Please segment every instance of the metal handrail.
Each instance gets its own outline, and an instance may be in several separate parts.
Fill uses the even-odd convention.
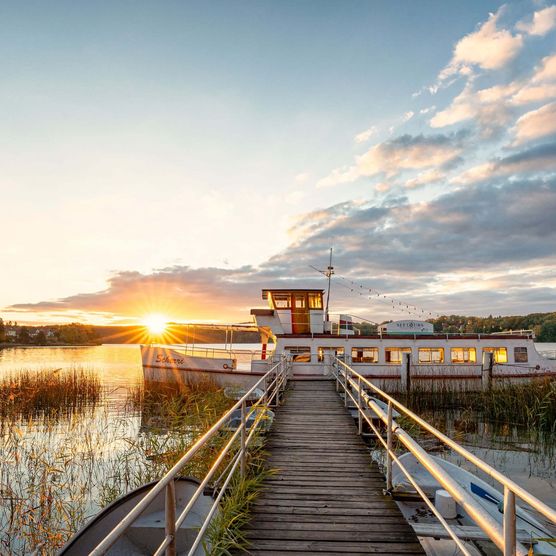
[[[99,556],[105,554],[109,549],[125,532],[157,496],[166,488],[166,534],[155,554],[175,554],[175,532],[180,526],[218,467],[237,439],[240,438],[240,448],[232,459],[237,459],[231,467],[219,493],[189,553],[192,556],[199,544],[218,503],[236,468],[240,465],[243,477],[246,466],[246,454],[249,443],[263,414],[257,415],[247,436],[247,422],[250,415],[267,400],[274,400],[275,405],[280,404],[280,394],[286,387],[290,365],[286,358],[282,358],[264,375],[207,431],[200,437],[168,472],[154,485],[148,493],[108,534],[88,556]],[[193,495],[190,501],[176,520],[175,511],[175,496],[173,492],[174,480],[183,467],[220,431],[236,410],[241,408],[241,422],[217,457],[207,474]],[[247,409],[247,402],[254,391],[264,384],[263,393],[258,400]],[[174,504],[167,504],[170,499]]]
[[[332,364],[338,384],[344,388],[346,404],[348,396],[354,401],[358,409],[359,423],[362,417],[377,431],[363,411],[362,401],[377,414],[387,427],[387,436],[395,434],[404,445],[448,492],[462,505],[477,524],[502,551],[504,555],[527,554],[526,549],[517,542],[515,520],[515,500],[516,496],[528,504],[547,519],[556,525],[556,511],[532,495],[524,489],[432,426],[384,391],[372,383],[340,359],[335,358]],[[394,407],[492,478],[504,486],[504,524],[503,529],[485,512],[475,504],[473,500],[420,446],[417,442],[392,419],[391,407]],[[386,447],[387,463],[387,490],[391,489],[391,469],[392,459],[396,457],[389,442]],[[362,385],[368,388],[388,402],[388,414],[370,398]],[[351,394],[351,387],[357,391],[357,399]],[[382,442],[381,436],[377,435]]]

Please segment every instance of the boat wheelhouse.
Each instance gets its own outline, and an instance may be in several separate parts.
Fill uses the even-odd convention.
[[[532,331],[524,331],[490,334],[456,334],[434,333],[431,323],[415,320],[401,320],[379,326],[376,333],[368,335],[359,334],[349,315],[340,315],[338,322],[332,322],[324,305],[324,289],[262,289],[262,297],[268,307],[251,309],[251,313],[261,337],[262,349],[246,360],[244,354],[230,350],[214,350],[210,353],[188,352],[188,347],[142,346],[143,363],[146,379],[166,381],[195,380],[209,378],[223,385],[250,385],[266,372],[270,363],[282,356],[291,361],[292,377],[300,379],[330,378],[330,363],[339,357],[368,379],[389,390],[396,390],[403,378],[404,372],[411,375],[412,380],[434,383],[440,380],[469,388],[481,387],[481,380],[486,366],[494,380],[501,379],[519,381],[542,377],[556,377],[556,361],[546,359],[536,351]]]

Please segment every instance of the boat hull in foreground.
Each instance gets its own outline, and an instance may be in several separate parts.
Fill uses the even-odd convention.
[[[80,556],[90,553],[151,489],[158,482],[151,482],[121,497],[105,508],[70,539],[60,552],[60,556]],[[165,537],[165,492],[163,491],[151,503],[143,513],[127,530],[106,553],[115,556],[125,555],[129,556],[153,554]],[[197,534],[213,504],[213,497],[204,493],[199,496],[181,527],[176,533],[177,554],[187,554],[192,546]],[[192,497],[199,485],[198,480],[191,478],[180,478],[175,481],[176,503],[177,508],[176,515],[180,514]],[[206,553],[201,544],[195,555],[201,556]]]

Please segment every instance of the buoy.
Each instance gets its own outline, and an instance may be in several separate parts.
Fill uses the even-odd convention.
[[[456,503],[452,496],[445,490],[440,489],[435,492],[435,506],[441,515],[446,519],[453,519],[457,517]]]

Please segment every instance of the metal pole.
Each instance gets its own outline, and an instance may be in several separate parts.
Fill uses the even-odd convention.
[[[173,480],[166,485],[165,494],[165,535],[172,537],[169,545],[166,549],[166,556],[176,556],[176,531],[175,527],[176,521],[176,511],[175,488],[175,484]]]
[[[240,473],[242,478],[245,478],[246,468],[246,403],[244,399],[241,406],[241,425],[240,448],[240,457],[241,461],[240,468]]]
[[[503,525],[504,537],[504,556],[515,556],[516,552],[516,518],[515,495],[506,485],[504,488],[504,521]]]
[[[387,492],[391,492],[392,488],[392,426],[392,404],[389,400],[388,404],[387,417],[387,454],[386,477],[386,488]]]
[[[344,369],[344,406],[347,407],[348,405],[348,374],[347,369]]]
[[[361,435],[362,433],[362,420],[361,389],[361,380],[362,379],[358,378],[358,434]]]

